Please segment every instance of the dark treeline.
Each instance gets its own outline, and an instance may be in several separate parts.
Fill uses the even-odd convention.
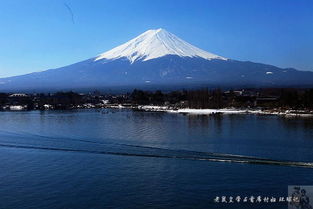
[[[87,94],[81,94],[73,92],[58,92],[53,94],[42,94],[44,93],[38,94],[14,94],[0,93],[0,109],[5,109],[11,106],[24,106],[25,109],[32,110],[37,109],[41,110],[46,109],[69,109],[78,108],[82,105],[87,104],[100,104],[103,97],[97,93]]]
[[[135,104],[144,105],[150,104],[155,105],[172,105],[174,104],[178,106],[198,109],[213,108],[223,108],[227,107],[246,108],[260,107],[267,108],[313,109],[313,89],[256,89],[234,90],[223,91],[219,89],[210,90],[208,89],[201,89],[199,90],[189,90],[177,91],[166,93],[162,93],[161,91],[149,92],[151,91],[134,90],[130,97],[131,101]]]
[[[168,92],[156,91],[145,91],[135,89],[132,93],[117,95],[102,94],[99,92],[94,92],[86,94],[81,94],[73,92],[59,92],[52,94],[18,94],[0,93],[0,109],[9,109],[13,106],[21,106],[25,109],[32,110],[36,109],[40,110],[47,109],[71,109],[78,108],[105,107],[114,104],[121,104],[134,106],[139,105],[148,105],[169,106],[175,108],[195,108],[199,109],[212,108],[223,108],[227,107],[244,108],[273,108],[296,109],[313,109],[313,89],[255,89],[233,90],[223,91],[220,89],[208,90],[210,89],[186,90]]]

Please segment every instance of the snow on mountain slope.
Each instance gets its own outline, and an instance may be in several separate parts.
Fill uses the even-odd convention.
[[[125,57],[132,63],[138,60],[145,61],[161,57],[168,55],[177,55],[181,57],[200,57],[208,60],[215,59],[227,60],[228,59],[205,51],[194,46],[184,41],[173,34],[163,29],[158,29],[156,30],[149,30],[145,32],[137,37],[119,46],[102,54],[95,58],[95,61],[106,59],[117,59]]]

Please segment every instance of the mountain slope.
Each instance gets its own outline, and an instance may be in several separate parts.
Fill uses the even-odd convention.
[[[163,29],[159,29],[155,30],[149,30],[145,32],[137,37],[121,45],[98,56],[95,60],[96,61],[103,59],[116,59],[124,57],[128,59],[132,63],[139,60],[144,61],[161,57],[168,55],[176,55],[182,57],[199,57],[210,60],[211,59],[218,59],[227,60],[227,59],[217,55],[207,52],[196,47],[184,41],[173,34],[168,32]]]
[[[185,88],[196,85],[219,86],[242,86],[259,87],[282,86],[313,86],[313,72],[298,71],[294,69],[282,69],[274,66],[256,63],[231,60],[202,50],[180,39],[174,35],[162,29],[150,30],[124,44],[93,58],[67,66],[36,73],[0,79],[0,91],[53,91],[57,90],[90,88],[95,89],[101,89],[121,86],[130,88],[154,86],[160,88],[167,86],[182,86]]]

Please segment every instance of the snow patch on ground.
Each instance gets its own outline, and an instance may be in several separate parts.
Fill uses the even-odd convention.
[[[25,106],[17,105],[11,105],[13,106],[9,106],[9,109],[12,111],[19,111],[24,110],[27,108]]]
[[[146,111],[165,112],[172,113],[176,113],[194,115],[205,115],[226,114],[252,114],[273,115],[279,115],[287,117],[313,117],[313,112],[306,113],[299,111],[294,111],[290,110],[284,111],[272,111],[266,110],[238,109],[233,108],[217,109],[191,109],[187,108],[183,109],[176,109],[170,108],[166,106],[160,106],[146,105],[144,106],[138,106],[138,109]]]
[[[251,110],[229,109],[180,109],[176,110],[169,110],[168,112],[176,113],[191,114],[204,115],[221,114],[264,114],[264,112],[260,110]]]

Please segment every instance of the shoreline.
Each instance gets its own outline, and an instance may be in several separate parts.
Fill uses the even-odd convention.
[[[289,117],[313,117],[313,111],[297,110],[289,110],[281,111],[274,109],[270,110],[252,109],[242,109],[232,108],[210,109],[194,109],[188,108],[174,109],[162,106],[154,106],[148,105],[146,106],[138,106],[138,110],[150,112],[161,112],[174,113],[192,115],[222,115],[241,114],[245,114],[266,115],[275,115]]]
[[[144,105],[117,104],[110,104],[98,106],[98,105],[85,104],[85,105],[74,107],[69,109],[63,109],[68,110],[91,109],[126,109],[138,111],[153,112],[162,112],[179,114],[190,115],[235,115],[233,114],[240,115],[246,114],[263,115],[275,115],[287,117],[313,117],[313,110],[298,110],[288,109],[284,110],[278,109],[270,109],[266,110],[249,108],[234,108],[208,109],[179,108],[176,108],[168,106]],[[39,109],[33,109],[29,110],[25,107],[21,106],[11,106],[10,108],[4,109],[0,111],[1,112],[10,112],[31,111],[35,111],[37,110],[39,111],[64,110],[62,109],[55,109],[49,108],[41,110]]]

